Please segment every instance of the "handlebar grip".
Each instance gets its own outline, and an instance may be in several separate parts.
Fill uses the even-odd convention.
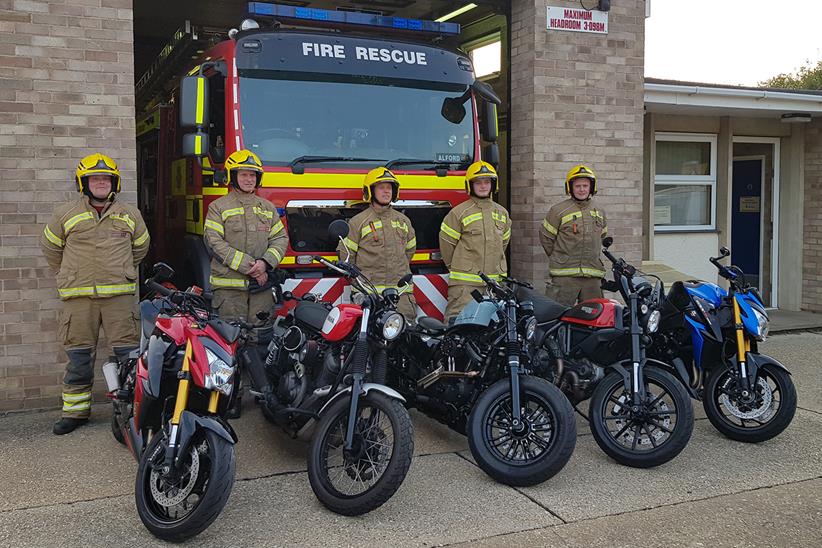
[[[152,279],[146,281],[145,285],[149,288],[164,296],[168,297],[175,292],[158,283]]]

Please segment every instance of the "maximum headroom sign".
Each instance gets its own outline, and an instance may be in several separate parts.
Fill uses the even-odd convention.
[[[604,34],[608,34],[608,12],[552,6],[547,6],[547,28],[550,30],[559,30],[577,32],[583,32]]]

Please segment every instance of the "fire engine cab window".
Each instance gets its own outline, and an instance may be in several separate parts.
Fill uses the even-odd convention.
[[[456,124],[442,116],[444,99],[459,97],[465,92],[466,86],[418,81],[389,81],[377,78],[255,71],[241,71],[240,88],[243,136],[245,145],[258,154],[265,164],[287,164],[299,156],[338,156],[367,158],[382,162],[400,158],[411,158],[435,161],[444,158],[457,158],[467,165],[473,156],[474,143],[473,112],[469,99],[463,103],[466,113]],[[356,163],[337,164],[329,162],[312,167],[357,167]]]
[[[213,161],[217,163],[223,163],[225,156],[225,78],[220,73],[216,73],[208,77],[209,95],[209,129],[210,155]]]

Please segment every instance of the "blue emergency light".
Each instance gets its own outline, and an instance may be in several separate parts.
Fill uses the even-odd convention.
[[[428,33],[457,35],[461,32],[459,23],[440,22],[389,16],[383,16],[357,12],[338,11],[313,8],[289,6],[265,2],[248,2],[248,15],[255,16],[276,17],[282,19],[291,19],[367,27],[385,28]]]

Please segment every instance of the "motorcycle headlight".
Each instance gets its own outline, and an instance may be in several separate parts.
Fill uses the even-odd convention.
[[[383,338],[387,341],[391,341],[397,338],[403,331],[405,322],[404,318],[400,313],[394,312],[387,315],[382,323],[382,330]]]
[[[767,315],[754,308],[753,309],[754,314],[757,321],[757,332],[755,336],[757,340],[762,341],[767,337],[769,330],[769,319]]]
[[[233,384],[232,380],[235,370],[235,368],[228,364],[222,359],[210,350],[211,349],[205,348],[209,366],[209,373],[205,376],[204,383],[206,389],[218,391],[229,397],[233,389]]]
[[[536,332],[537,324],[537,319],[534,317],[530,317],[526,322],[524,328],[524,335],[525,341],[529,342],[533,341]]]
[[[661,317],[661,313],[657,310],[653,310],[648,317],[646,324],[646,329],[648,333],[653,333],[657,331]]]

